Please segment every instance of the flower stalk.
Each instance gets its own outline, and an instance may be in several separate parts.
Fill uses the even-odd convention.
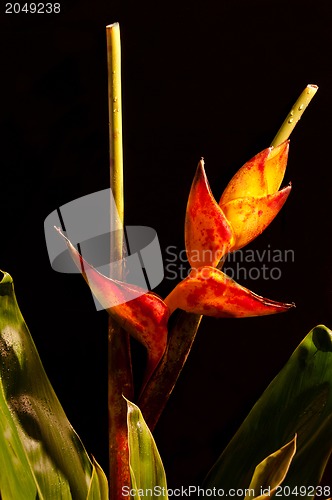
[[[288,139],[293,130],[298,122],[301,118],[305,110],[318,90],[318,85],[308,84],[298,98],[289,112],[272,142],[270,146],[276,147]]]
[[[123,395],[132,401],[133,395],[133,387],[130,352],[129,336],[110,315],[108,321],[108,404],[109,426],[109,450],[110,500],[117,500],[121,498],[123,485],[130,487],[129,455],[128,448],[127,417],[127,406]],[[116,230],[119,224],[123,227],[124,217],[123,168],[122,121],[121,84],[121,49],[119,24],[115,23],[106,27],[108,78],[109,130],[110,164],[110,186],[118,214],[111,214],[110,221],[110,263],[123,260],[123,230]],[[119,268],[116,278],[121,280],[123,269]]]

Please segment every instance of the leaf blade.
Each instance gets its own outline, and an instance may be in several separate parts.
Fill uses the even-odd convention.
[[[288,471],[296,450],[296,435],[291,441],[278,450],[271,454],[256,466],[249,488],[250,493],[246,495],[245,500],[250,500],[252,497],[251,492],[255,490],[255,498],[261,500],[268,500],[285,478]],[[268,492],[266,494],[262,493],[264,489]],[[258,491],[260,494],[256,495]]]
[[[85,500],[92,471],[92,465],[82,443],[70,424],[57,398],[45,372],[33,341],[19,309],[16,299],[12,279],[8,273],[4,273],[4,277],[0,283],[0,352],[1,404],[2,412],[10,422],[11,427],[15,429],[19,443],[18,456],[13,448],[7,455],[8,464],[6,470],[14,469],[18,475],[22,467],[28,471],[30,488],[32,479],[40,499],[69,499]],[[2,492],[3,498],[6,499],[6,493]],[[22,498],[27,499],[27,491]],[[5,488],[3,481],[0,488]],[[31,498],[35,498],[31,490]],[[21,498],[14,495],[15,500]]]
[[[128,411],[127,415],[128,423],[129,456],[132,479],[132,484],[138,499],[142,490],[142,497],[146,496],[150,490],[153,494],[148,498],[156,499],[162,497],[168,500],[167,489],[167,483],[164,468],[155,442],[151,432],[146,424],[139,408],[128,400],[126,400]]]
[[[332,332],[323,325],[317,325],[304,339],[291,356],[288,362],[271,383],[257,402],[237,432],[206,477],[205,482],[206,487],[221,486],[225,488],[239,487],[246,488],[254,472],[254,466],[275,450],[282,446],[297,433],[297,450],[283,485],[291,487],[302,486],[314,486],[319,484],[332,449]],[[241,455],[241,461],[236,460]],[[302,498],[312,498],[308,495]]]

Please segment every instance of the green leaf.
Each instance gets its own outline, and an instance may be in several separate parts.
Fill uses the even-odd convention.
[[[90,484],[87,500],[108,500],[109,496],[108,495],[108,484],[107,479],[103,471],[97,462],[93,458],[93,469],[92,478]]]
[[[253,477],[249,486],[249,490],[246,495],[245,500],[249,500],[253,498],[261,500],[268,500],[285,478],[288,471],[296,450],[296,435],[294,439],[278,450],[263,460],[255,469]]]
[[[235,488],[247,488],[256,465],[275,450],[280,448],[297,434],[297,450],[283,485],[292,488],[319,485],[332,448],[332,331],[320,324],[310,332],[294,352],[286,365],[268,387],[251,411],[208,475],[204,483],[205,488],[217,487],[226,489]],[[308,488],[306,495],[301,498],[313,498]],[[285,493],[284,497],[290,498]]]
[[[71,426],[56,396],[44,370],[37,351],[17,304],[12,279],[9,274],[5,273],[0,285],[0,490],[2,500],[53,500],[66,499],[86,500],[94,470],[91,462],[79,438]],[[107,498],[99,495],[92,498]]]
[[[126,399],[128,409],[127,416],[128,428],[129,456],[133,496],[135,500],[148,497],[152,499],[156,499],[161,498],[168,499],[166,477],[163,465],[156,445],[153,437],[143,418],[142,414],[139,408]]]

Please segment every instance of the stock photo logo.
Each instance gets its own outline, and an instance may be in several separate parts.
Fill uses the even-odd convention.
[[[91,263],[99,273],[116,280],[120,269],[124,270],[122,282],[130,284],[121,296],[113,297],[108,307],[116,306],[134,299],[155,288],[164,278],[164,269],[161,251],[157,234],[155,230],[146,226],[122,226],[111,189],[106,189],[82,197],[63,205],[49,214],[44,221],[44,229],[47,249],[50,263],[54,271],[65,273],[78,273],[82,272],[72,260],[66,242],[68,238],[86,261]],[[123,257],[121,261],[110,262],[110,231],[115,232],[119,231],[123,237]],[[93,295],[95,305],[97,310],[105,309]],[[59,232],[64,234],[65,238],[60,237]]]
[[[164,254],[165,270],[165,279],[169,281],[181,279],[185,279],[193,270],[190,264],[194,265],[202,256],[210,260],[220,260],[220,267],[227,276],[236,281],[241,281],[271,280],[276,281],[282,278],[284,270],[288,264],[295,262],[295,251],[292,249],[277,249],[268,244],[266,248],[260,249],[240,249],[229,253],[220,257],[217,252],[213,252],[208,249],[203,251],[192,250],[189,258],[185,249],[179,249],[173,245],[167,247]]]

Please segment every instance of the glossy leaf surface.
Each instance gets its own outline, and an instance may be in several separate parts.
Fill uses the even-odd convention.
[[[37,496],[41,500],[73,499],[86,500],[93,472],[93,466],[80,440],[70,424],[58,400],[46,375],[34,344],[17,304],[11,277],[6,272],[0,284],[0,458],[0,487],[2,500],[35,500]],[[95,498],[108,498],[99,494]]]
[[[255,465],[289,441],[297,434],[297,450],[283,484],[291,488],[308,486],[307,493],[300,498],[313,498],[313,492],[309,488],[319,484],[332,449],[332,331],[320,324],[310,332],[294,352],[285,366],[271,383],[255,405],[206,478],[204,487],[247,488],[253,475]],[[286,493],[278,498],[289,498]]]
[[[178,308],[188,312],[216,317],[245,317],[266,315],[284,312],[293,307],[293,304],[282,303],[270,300],[257,295],[244,287],[238,284],[218,269],[206,266],[199,269],[194,269],[187,278],[180,282],[173,290],[165,300],[171,312]]]
[[[134,404],[127,400],[128,416],[129,457],[131,472],[132,484],[135,494],[134,499],[139,500],[148,497],[154,499],[161,498],[168,499],[166,477],[163,465],[154,439],[148,427],[145,422],[140,409]]]

